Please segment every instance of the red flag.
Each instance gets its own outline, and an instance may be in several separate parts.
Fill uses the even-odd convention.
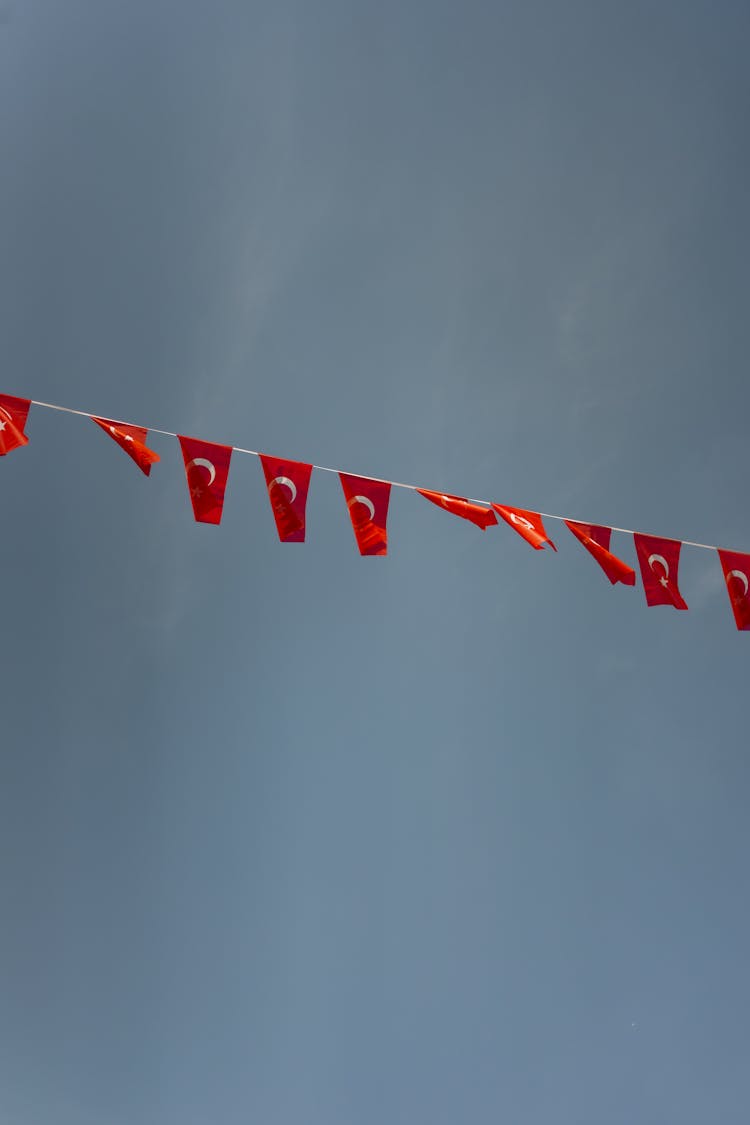
[[[160,461],[160,456],[155,452],[147,447],[145,443],[148,430],[144,428],[91,416],[93,421],[112,437],[115,442],[132,458],[145,475],[150,475],[151,465]]]
[[[670,605],[679,610],[687,610],[688,606],[682,597],[678,587],[678,572],[679,560],[682,543],[671,539],[665,539],[634,533],[634,540],[641,572],[647,604],[651,606],[660,605]]]
[[[221,522],[225,491],[233,447],[203,441],[178,435],[185,464],[187,481],[194,513],[196,521],[217,525]]]
[[[340,478],[347,504],[355,536],[361,555],[387,555],[387,534],[386,525],[391,483],[339,473]]]
[[[566,520],[566,524],[574,535],[597,561],[612,584],[619,582],[631,586],[635,585],[636,577],[633,569],[609,551],[612,528]]]
[[[493,503],[492,506],[498,514],[526,540],[534,549],[539,550],[543,549],[545,543],[549,543],[553,550],[557,550],[551,539],[547,536],[540,514],[522,509],[505,506]]]
[[[720,560],[736,624],[738,630],[750,630],[750,555],[722,550],[717,550]]]
[[[492,509],[469,501],[464,498],[439,493],[427,490],[417,489],[420,494],[435,504],[454,514],[470,521],[484,531],[488,526],[497,524],[497,519]]]
[[[260,459],[263,469],[280,542],[305,542],[305,521],[306,503],[313,465],[287,460],[283,460],[261,454]]]
[[[0,456],[5,455],[15,449],[28,444],[29,440],[24,431],[31,402],[30,400],[8,395],[0,394]]]

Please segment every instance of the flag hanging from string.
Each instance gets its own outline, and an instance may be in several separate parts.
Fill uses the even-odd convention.
[[[678,585],[678,570],[682,542],[635,533],[634,540],[642,577],[646,601],[649,606],[670,605],[679,610],[687,610],[688,606],[681,594]]]
[[[633,569],[609,551],[612,532],[612,528],[566,520],[565,524],[573,534],[599,564],[609,580],[611,584],[621,583],[631,586],[635,585],[636,577]]]
[[[492,508],[481,505],[463,498],[418,488],[416,491],[434,504],[455,515],[468,520],[483,530],[490,526],[497,524],[497,519]]]
[[[145,445],[148,431],[146,428],[115,422],[92,415],[92,420],[103,430],[127,453],[146,476],[150,475],[151,466],[160,461],[159,455]]]
[[[492,507],[502,518],[510,526],[536,550],[542,550],[547,543],[556,552],[556,546],[548,536],[544,527],[541,515],[538,513],[519,508],[502,505],[493,502]]]
[[[4,456],[15,449],[28,444],[29,440],[24,431],[31,403],[31,400],[19,398],[8,395],[0,395],[0,456]]]
[[[750,631],[750,555],[723,550],[718,550],[719,557],[737,629],[743,631]]]
[[[261,454],[260,458],[280,542],[305,542],[306,504],[312,470],[312,465],[290,460],[284,460]]]
[[[356,541],[361,555],[366,556],[379,556],[387,554],[387,533],[386,526],[391,487],[391,483],[340,473],[340,478]]]
[[[217,525],[221,522],[226,487],[232,453],[232,447],[178,435],[185,465],[186,478],[195,519],[195,521]]]

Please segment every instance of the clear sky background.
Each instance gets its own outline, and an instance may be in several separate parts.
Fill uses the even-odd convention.
[[[278,544],[258,461],[235,455],[221,528],[194,524],[177,442],[153,436],[163,460],[148,479],[89,421],[32,408],[28,446],[0,462],[2,537],[0,812],[0,1124],[5,1125],[550,1125],[746,1125],[750,1095],[748,638],[736,632],[715,554],[685,548],[680,582],[691,611],[646,607],[642,589],[613,588],[564,527],[548,524],[560,553],[535,553],[506,526],[483,533],[405,491],[393,491],[388,559],[359,559],[336,477],[313,474],[305,547]],[[590,520],[750,551],[747,492],[750,21],[745,4],[698,2],[445,3],[440,0],[212,0],[3,0],[0,12],[0,390],[293,458]],[[632,540],[616,535],[613,549],[634,563]]]

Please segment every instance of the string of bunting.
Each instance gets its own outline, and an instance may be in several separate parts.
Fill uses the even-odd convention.
[[[384,479],[355,475],[323,466],[272,456],[239,447],[219,444],[158,429],[105,418],[63,406],[0,394],[0,457],[29,443],[25,430],[31,405],[89,418],[120,446],[147,477],[161,457],[146,444],[149,431],[179,440],[195,521],[218,525],[221,521],[232,453],[249,454],[260,459],[280,542],[299,543],[305,540],[307,498],[313,469],[338,474],[358,549],[362,556],[387,555],[387,517],[392,486],[411,490],[450,513],[467,520],[484,530],[502,520],[535,549],[558,549],[547,534],[543,519],[562,521],[602,569],[611,584],[636,585],[635,570],[609,550],[613,531],[633,536],[647,606],[668,605],[680,611],[689,609],[678,586],[680,552],[684,545],[717,552],[737,629],[750,632],[750,555],[710,545],[643,534],[629,529],[591,524],[494,502],[475,500]]]

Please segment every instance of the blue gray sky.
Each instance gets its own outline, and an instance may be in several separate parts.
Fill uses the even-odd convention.
[[[534,552],[505,526],[482,533],[406,491],[392,495],[389,559],[359,559],[336,477],[313,474],[305,547],[278,544],[257,460],[235,456],[221,529],[193,523],[177,442],[154,436],[162,461],[148,480],[87,420],[31,408],[28,447],[3,459],[0,838],[0,1122],[4,1125],[483,1125],[505,1120],[524,1125],[745,1125],[749,1093],[747,638],[736,632],[715,555],[685,549],[681,584],[690,612],[646,608],[641,589],[613,588],[564,527],[549,524],[560,554]],[[590,520],[750,551],[747,504],[748,217],[748,8],[737,3],[487,3],[198,0],[3,0],[0,12],[0,390],[271,453]],[[633,542],[617,535],[613,548],[634,563]]]

